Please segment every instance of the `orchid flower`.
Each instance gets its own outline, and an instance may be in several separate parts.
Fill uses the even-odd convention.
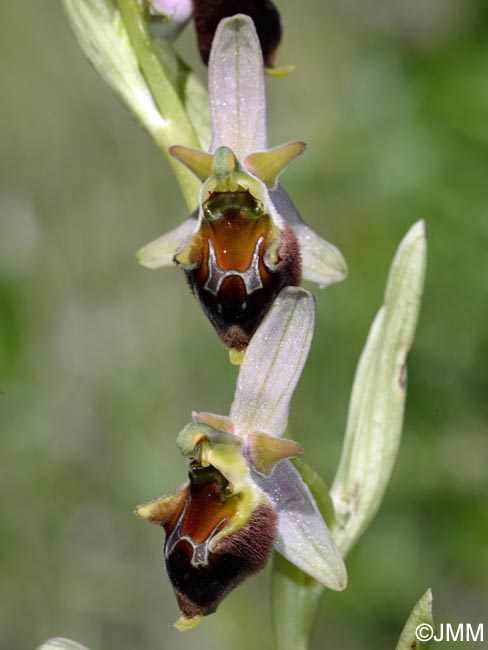
[[[176,265],[182,268],[196,297],[224,343],[235,357],[243,351],[276,297],[285,286],[297,286],[302,278],[316,283],[322,287],[343,280],[348,270],[340,252],[305,225],[288,195],[278,183],[279,174],[306,148],[303,142],[293,142],[271,149],[267,148],[267,137],[263,59],[256,30],[251,19],[241,14],[221,21],[214,38],[209,64],[209,91],[212,127],[212,141],[209,153],[187,146],[172,146],[169,152],[201,181],[198,209],[179,226],[141,249],[138,254],[139,263],[151,269]]]
[[[164,527],[166,535],[164,554],[166,566],[182,615],[175,625],[180,630],[190,629],[200,622],[202,616],[212,613],[226,595],[246,577],[262,569],[274,549],[306,573],[330,589],[340,590],[346,587],[346,571],[341,554],[333,540],[310,490],[289,458],[299,455],[303,451],[298,443],[282,438],[287,425],[290,401],[310,348],[314,323],[314,298],[304,289],[288,287],[281,292],[248,346],[240,368],[234,400],[228,417],[207,413],[193,413],[193,421],[180,432],[177,442],[180,452],[189,459],[189,482],[175,492],[138,507],[136,513],[141,517]]]

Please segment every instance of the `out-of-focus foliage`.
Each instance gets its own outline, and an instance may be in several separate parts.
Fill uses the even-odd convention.
[[[231,403],[236,372],[177,271],[150,272],[137,266],[133,253],[145,242],[179,223],[187,212],[164,158],[86,63],[57,3],[34,4],[21,0],[0,5],[1,148],[0,159],[0,487],[3,496],[0,539],[0,646],[32,649],[51,635],[69,636],[96,650],[219,648],[269,648],[268,576],[264,572],[240,588],[195,632],[183,636],[170,627],[178,612],[161,560],[162,540],[132,515],[133,506],[184,481],[185,465],[173,441],[193,409],[226,413]],[[310,143],[308,151],[282,180],[309,224],[343,251],[350,267],[346,283],[317,292],[316,339],[290,411],[293,435],[305,448],[304,458],[330,482],[337,466],[353,372],[370,323],[381,298],[389,262],[400,239],[415,220],[426,218],[429,241],[429,267],[420,323],[409,364],[409,385],[405,429],[396,472],[379,515],[348,559],[349,587],[345,592],[324,595],[311,648],[394,647],[411,606],[429,585],[434,590],[436,622],[482,622],[487,610],[488,548],[486,544],[488,437],[487,433],[488,279],[488,13],[483,0],[349,0],[281,2],[285,33],[277,64],[295,62],[298,70],[283,80],[268,79],[271,145],[298,138]],[[202,74],[191,26],[181,40],[180,51]]]

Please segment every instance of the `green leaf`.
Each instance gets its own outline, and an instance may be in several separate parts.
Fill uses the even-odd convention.
[[[120,0],[118,6],[114,0],[62,0],[73,30],[85,54],[97,71],[133,114],[142,127],[148,132],[168,159],[178,180],[189,208],[193,210],[197,203],[200,185],[190,172],[176,162],[168,153],[169,147],[176,144],[198,148],[201,144],[186,111],[190,104],[193,115],[197,113],[196,103],[205,102],[199,107],[203,117],[208,111],[206,93],[201,90],[192,75],[186,74],[183,86],[183,100],[172,83],[150,36],[143,6],[136,0]],[[204,128],[205,118],[200,116],[200,127],[204,139],[210,139]],[[177,66],[184,66],[177,62]]]
[[[188,117],[198,137],[200,149],[207,151],[210,147],[211,137],[211,126],[208,93],[206,88],[187,64],[181,59],[176,51],[168,41],[162,39],[154,40],[154,45],[159,55],[169,80],[185,108]]]
[[[275,648],[279,650],[307,650],[309,639],[323,586],[287,560],[280,553],[275,553],[273,560],[271,586],[272,620]]]
[[[421,598],[414,607],[403,629],[395,650],[418,650],[425,649],[429,646],[430,638],[435,634],[435,630],[432,609],[432,593],[430,588]]]
[[[158,141],[161,133],[167,125],[157,108],[149,88],[139,68],[137,58],[131,46],[127,32],[115,3],[111,0],[62,0],[72,28],[84,53],[101,76],[131,111],[143,127]]]
[[[295,458],[293,462],[310,489],[325,519],[332,527],[333,536],[342,552],[346,554],[364,531],[379,507],[393,468],[401,433],[406,390],[406,357],[411,346],[417,321],[425,274],[426,258],[425,228],[423,222],[418,222],[410,230],[400,245],[391,267],[385,294],[384,303],[374,321],[358,365],[351,398],[345,442],[339,468],[330,495],[324,483],[308,466]],[[273,622],[277,650],[306,650],[315,614],[323,587],[296,567],[278,556],[274,560],[272,578],[272,600]],[[420,617],[429,605],[427,593],[414,609],[400,641],[408,634],[407,627],[415,613]],[[398,650],[421,646],[399,646]]]
[[[402,427],[406,392],[406,363],[416,327],[424,282],[426,263],[426,248],[425,225],[421,220],[413,226],[400,244],[390,269],[383,305],[375,318],[357,368],[350,403],[345,439],[339,467],[331,489],[337,520],[333,530],[334,537],[340,549],[346,554],[364,531],[378,510],[391,475],[398,450]]]
[[[147,268],[152,269],[175,266],[174,261],[174,257],[178,252],[190,239],[194,233],[198,225],[196,219],[190,217],[176,228],[154,240],[146,245],[137,252],[137,261]]]

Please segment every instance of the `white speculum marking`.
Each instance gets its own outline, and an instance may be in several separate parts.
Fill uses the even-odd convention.
[[[210,239],[208,241],[209,251],[208,274],[208,279],[203,287],[215,296],[217,296],[223,282],[226,278],[236,276],[241,278],[244,283],[246,291],[248,295],[257,290],[263,288],[259,266],[259,250],[264,238],[262,235],[257,241],[249,267],[243,272],[231,269],[222,269],[218,264],[213,245]]]
[[[167,540],[165,551],[165,559],[168,559],[176,545],[182,541],[186,541],[192,548],[192,553],[191,564],[194,566],[207,565],[209,557],[209,546],[214,536],[225,522],[225,517],[216,524],[206,539],[202,542],[195,542],[192,538],[187,535],[181,535],[181,531],[185,515],[188,507],[188,503],[186,503],[176,525]]]

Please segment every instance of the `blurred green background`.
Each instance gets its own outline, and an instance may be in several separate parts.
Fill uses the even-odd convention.
[[[0,7],[1,142],[0,151],[0,483],[2,506],[0,526],[0,647],[31,650],[51,635],[71,636],[95,650],[268,649],[271,645],[267,571],[248,581],[194,632],[184,635],[170,627],[179,614],[162,563],[163,532],[134,518],[133,506],[172,489],[185,480],[185,464],[173,441],[193,409],[226,413],[231,403],[236,371],[176,269],[152,273],[135,264],[135,249],[179,223],[187,211],[161,153],[85,61],[58,3],[1,2]],[[488,534],[487,480],[488,350],[488,10],[486,2],[459,0],[281,0],[285,34],[277,63],[296,63],[297,71],[283,80],[268,80],[270,139],[272,145],[299,138],[310,144],[307,153],[284,174],[284,184],[309,224],[341,248],[350,266],[347,282],[316,293],[318,312],[313,349],[292,406],[291,423],[310,463],[330,482],[338,461],[354,369],[370,323],[381,302],[387,270],[397,244],[414,220],[426,218],[429,238],[428,277],[418,334],[410,359],[409,393],[404,435],[395,474],[380,513],[348,559],[349,589],[324,595],[311,649],[393,648],[411,608],[428,586],[433,588],[436,620],[445,623],[487,622]],[[191,25],[180,40],[179,48],[201,73]]]

